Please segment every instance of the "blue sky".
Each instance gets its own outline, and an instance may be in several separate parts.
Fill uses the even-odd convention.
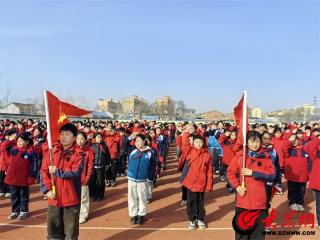
[[[266,111],[312,102],[312,97],[317,96],[320,101],[320,1],[307,0],[303,1],[221,1],[181,0],[165,1],[149,0],[106,1],[9,1],[1,0],[0,8],[0,87],[9,84],[17,100],[40,94],[45,87],[60,96],[72,95],[76,98],[81,96],[87,99],[92,105],[100,98],[112,98],[121,100],[125,96],[136,94],[151,101],[156,97],[168,94],[177,100],[184,100],[187,105],[201,111],[215,109],[230,113],[237,103],[244,89],[248,90],[248,101],[250,106],[257,106]]]

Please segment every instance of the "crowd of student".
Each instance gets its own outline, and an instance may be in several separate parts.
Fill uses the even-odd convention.
[[[0,198],[11,198],[12,211],[8,218],[23,220],[29,216],[29,186],[38,182],[45,199],[48,199],[48,239],[77,239],[79,234],[79,224],[88,220],[90,202],[104,200],[106,187],[116,187],[117,178],[127,176],[128,182],[128,210],[131,224],[143,224],[147,213],[147,204],[152,201],[152,189],[158,184],[157,180],[166,169],[166,162],[169,145],[175,142],[177,147],[176,156],[179,170],[181,174],[180,180],[182,194],[181,205],[186,206],[189,229],[206,228],[204,195],[214,189],[213,174],[219,174],[221,182],[226,182],[226,191],[235,195],[235,213],[261,209],[256,230],[250,235],[251,239],[263,239],[262,232],[264,227],[261,220],[267,217],[273,194],[283,194],[282,182],[285,177],[288,187],[288,203],[291,210],[304,212],[304,197],[307,184],[315,192],[317,220],[320,226],[320,123],[311,124],[293,123],[277,125],[256,124],[250,125],[247,135],[245,152],[237,140],[239,132],[236,125],[220,121],[203,124],[182,122],[178,123],[158,123],[154,121],[133,121],[129,122],[107,121],[78,121],[63,125],[60,129],[59,142],[54,143],[51,157],[46,139],[46,123],[42,121],[24,120],[16,121],[0,120]],[[237,233],[236,239],[245,239]],[[244,168],[243,163],[244,154],[246,160]],[[54,184],[56,192],[52,189]]]

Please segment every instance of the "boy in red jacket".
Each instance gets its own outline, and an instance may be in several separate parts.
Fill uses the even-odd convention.
[[[212,191],[213,184],[212,169],[212,158],[207,147],[205,147],[205,141],[201,136],[197,135],[193,136],[193,144],[191,147],[190,139],[190,135],[189,131],[194,127],[189,125],[186,130],[182,134],[182,151],[186,154],[186,158],[180,179],[180,183],[187,189],[187,211],[189,222],[189,229],[193,230],[196,229],[196,222],[200,229],[206,229],[205,218],[204,197],[204,193]]]
[[[84,156],[85,152],[78,148],[75,143],[77,134],[77,129],[72,123],[67,123],[60,128],[60,141],[52,150],[54,167],[50,165],[49,152],[45,152],[41,170],[42,181],[41,186],[41,191],[47,195],[49,204],[48,209],[47,226],[48,238],[49,240],[60,239],[70,239],[77,240],[79,235],[79,218],[81,194],[81,178],[84,165]],[[56,190],[56,195],[52,191],[51,175],[53,173]]]
[[[120,146],[120,139],[118,135],[116,133],[116,129],[113,125],[110,129],[109,134],[106,135],[105,139],[104,139],[107,145],[110,152],[111,161],[111,165],[107,170],[106,174],[107,186],[115,187],[116,183],[116,177],[117,171],[116,167],[117,167],[118,154]]]
[[[81,178],[81,204],[79,222],[80,224],[85,223],[88,217],[89,213],[89,205],[90,201],[89,192],[89,186],[90,178],[92,177],[93,169],[94,154],[93,150],[89,145],[87,142],[87,136],[84,132],[80,132],[77,136],[76,141],[80,149],[84,151],[84,167]]]
[[[276,175],[274,166],[270,157],[262,148],[262,141],[260,133],[256,131],[249,131],[247,134],[247,152],[239,151],[232,161],[227,171],[227,178],[236,191],[236,205],[235,210],[236,214],[240,214],[248,210],[253,210],[251,211],[259,210],[259,216],[256,221],[257,226],[253,232],[247,235],[242,235],[236,231],[235,239],[254,239],[261,240],[266,238],[262,233],[264,231],[262,220],[266,218],[268,213],[267,214],[268,200],[266,190],[266,183],[274,180]],[[243,168],[243,154],[247,154],[246,155],[245,169]],[[245,188],[242,187],[242,176],[244,174]]]

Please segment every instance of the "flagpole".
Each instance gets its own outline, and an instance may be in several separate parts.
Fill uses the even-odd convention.
[[[44,94],[45,110],[46,114],[47,130],[47,137],[49,152],[50,166],[54,166],[53,160],[52,147],[51,133],[50,122],[49,114],[48,101],[47,92],[48,91],[44,90]],[[54,179],[54,174],[51,174],[51,178],[52,190],[53,195],[56,196],[56,189]]]
[[[246,143],[247,125],[247,91],[244,91],[244,96],[243,107],[242,125],[243,144],[243,166],[241,167],[245,168],[246,166]],[[242,178],[242,188],[245,189],[245,176],[243,173]]]

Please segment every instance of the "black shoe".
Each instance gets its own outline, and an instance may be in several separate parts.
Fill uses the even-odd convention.
[[[119,173],[117,173],[116,176],[119,177],[122,175]]]
[[[130,223],[133,225],[137,224],[138,217],[136,215],[135,217],[131,217]]]
[[[144,216],[138,216],[137,223],[138,224],[142,225],[144,222]]]
[[[115,181],[112,181],[110,185],[111,187],[115,187],[116,185]]]

